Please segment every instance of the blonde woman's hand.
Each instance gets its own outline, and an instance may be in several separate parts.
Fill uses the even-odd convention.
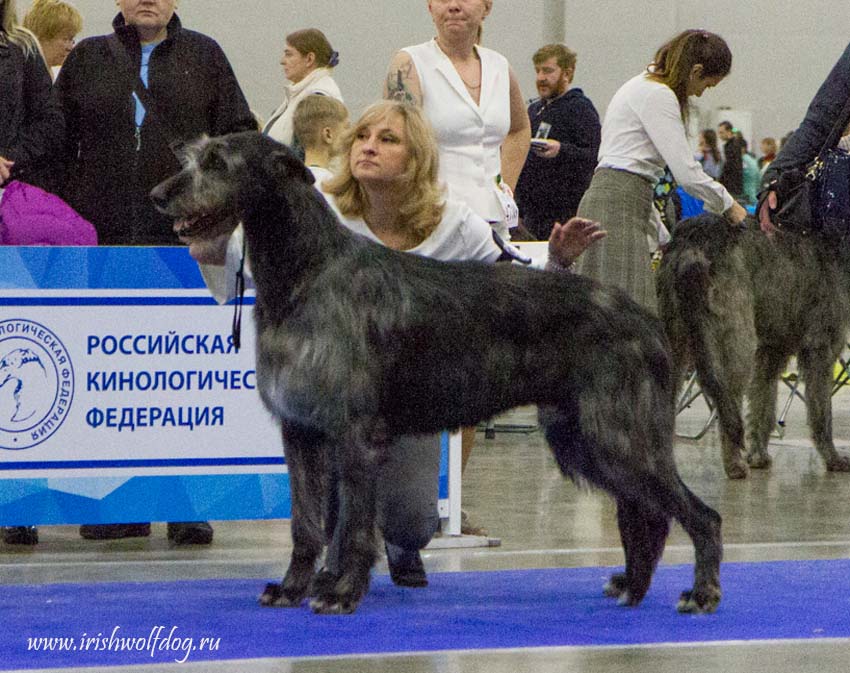
[[[590,245],[606,236],[607,232],[601,229],[598,222],[583,218],[575,217],[562,224],[555,222],[549,240],[549,257],[562,267],[569,267]]]
[[[219,266],[224,266],[226,262],[226,255],[231,234],[227,233],[209,240],[181,239],[184,243],[188,243],[190,256],[199,264]]]

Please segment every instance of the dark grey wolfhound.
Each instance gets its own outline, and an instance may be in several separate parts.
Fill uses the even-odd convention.
[[[795,355],[805,386],[808,420],[814,444],[830,471],[845,472],[850,470],[848,457],[837,452],[832,439],[831,394],[833,367],[844,345],[850,323],[850,266],[833,247],[817,238],[779,231],[772,241],[762,234],[753,219],[743,227],[732,227],[723,217],[706,214],[680,222],[660,267],[658,277],[659,311],[672,346],[677,381],[682,381],[686,367],[694,366],[700,386],[718,410],[723,466],[729,478],[746,478],[749,468],[767,468],[771,463],[767,444],[775,422],[778,381],[791,356]],[[749,402],[747,450],[741,409],[745,394]]]
[[[680,611],[713,611],[720,601],[719,568],[722,552],[719,515],[693,495],[678,475],[672,452],[674,383],[668,346],[660,323],[619,292],[576,276],[479,263],[446,263],[388,249],[345,230],[312,183],[312,176],[289,150],[258,133],[246,133],[201,141],[188,149],[183,171],[156,187],[151,195],[161,211],[180,221],[176,226],[184,236],[202,239],[218,235],[236,218],[243,222],[256,289],[257,364],[258,388],[266,406],[280,421],[291,482],[293,552],[283,584],[269,585],[260,600],[263,605],[298,606],[307,596],[315,613],[351,613],[367,591],[376,557],[375,469],[395,437],[472,425],[518,405],[538,403],[545,435],[563,472],[613,494],[626,558],[625,572],[612,577],[605,590],[625,605],[637,605],[645,595],[667,538],[671,519],[677,520],[692,538],[696,551],[695,585],[681,596]],[[325,543],[340,551],[338,574],[316,567]]]

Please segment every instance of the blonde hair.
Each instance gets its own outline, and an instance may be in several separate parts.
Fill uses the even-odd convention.
[[[293,117],[293,135],[304,149],[317,147],[321,141],[321,133],[324,128],[337,125],[346,121],[348,117],[348,110],[342,102],[331,96],[318,94],[312,94],[305,97],[296,107]]]
[[[62,0],[34,0],[33,4],[23,19],[23,26],[30,30],[40,40],[52,40],[66,33],[77,34],[82,30],[82,17],[78,10],[71,4]]]
[[[0,31],[4,32],[9,40],[23,49],[26,56],[30,56],[39,52],[38,42],[32,33],[18,24],[16,9],[15,0],[0,0],[0,7],[2,7],[2,16],[0,16]]]
[[[368,213],[370,207],[368,194],[351,172],[349,160],[352,146],[359,133],[366,128],[394,115],[402,119],[409,156],[407,168],[399,179],[399,191],[407,195],[398,211],[399,218],[408,223],[412,230],[421,241],[427,239],[440,223],[445,205],[443,194],[438,181],[438,149],[433,131],[419,108],[408,104],[395,101],[381,101],[368,107],[361,117],[341,139],[341,153],[345,160],[338,174],[323,185],[324,190],[334,197],[339,210],[344,216],[362,218]]]

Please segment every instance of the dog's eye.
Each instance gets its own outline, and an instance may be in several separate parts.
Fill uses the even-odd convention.
[[[203,158],[201,164],[201,168],[205,170],[220,172],[226,172],[227,168],[227,163],[223,157],[216,152],[208,152]]]

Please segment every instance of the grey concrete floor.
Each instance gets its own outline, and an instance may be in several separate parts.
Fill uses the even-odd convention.
[[[580,490],[560,476],[539,432],[520,434],[499,432],[493,441],[480,436],[464,480],[464,506],[474,520],[503,541],[500,547],[426,550],[424,556],[428,572],[620,564],[623,560],[613,504],[603,493]],[[748,480],[731,482],[722,473],[716,428],[699,440],[678,440],[676,451],[681,474],[690,487],[724,517],[725,561],[850,558],[850,474],[828,474],[808,441],[804,405],[798,400],[792,404],[784,437],[771,441],[774,464],[769,471],[754,472]],[[172,670],[316,673],[544,673],[566,671],[679,673],[683,671],[722,672],[821,673],[850,670],[850,640],[812,641],[808,640],[604,648],[561,648],[452,652],[398,656],[287,660],[269,660],[68,670],[155,672]],[[215,542],[208,548],[171,549],[165,539],[165,524],[155,524],[151,538],[108,542],[83,541],[74,527],[43,527],[40,544],[29,550],[0,545],[0,570],[6,583],[30,583],[173,580],[211,578],[256,578],[260,581],[284,573],[290,547],[287,521],[253,521],[249,522],[215,522]],[[834,397],[835,443],[846,452],[850,439],[850,392],[842,390]],[[691,543],[679,527],[673,527],[663,563],[692,562]],[[701,426],[707,412],[699,400],[679,417],[680,432],[692,433]],[[534,410],[521,408],[501,421],[533,424]],[[375,572],[386,573],[382,563]]]

